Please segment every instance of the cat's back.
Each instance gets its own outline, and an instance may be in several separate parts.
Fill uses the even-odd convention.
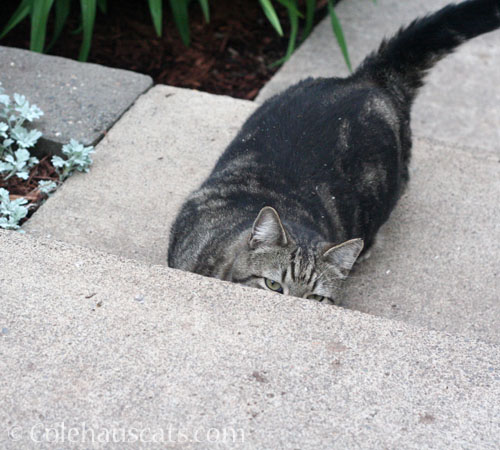
[[[312,229],[317,228],[315,217],[341,217],[346,224],[360,222],[356,216],[362,213],[359,208],[352,210],[343,206],[368,201],[385,218],[399,191],[399,166],[401,141],[400,137],[404,116],[390,96],[371,83],[351,78],[347,79],[308,79],[267,101],[247,120],[238,134],[221,156],[211,174],[199,188],[193,192],[183,206],[172,228],[169,252],[169,266],[202,273],[199,262],[203,260],[203,269],[217,265],[205,261],[217,260],[217,253],[240,232],[250,226],[261,208],[271,204],[286,219],[306,224]],[[335,230],[323,219],[321,231],[330,239],[343,230]],[[383,219],[372,222],[377,225]]]
[[[402,152],[402,147],[409,146],[409,113],[388,93],[368,81],[352,77],[348,79],[307,79],[267,101],[248,119],[237,136],[219,159],[210,178],[213,182],[228,183],[228,177],[244,178],[253,177],[260,180],[275,181],[285,180],[284,189],[301,189],[333,175],[351,177],[359,172],[360,164],[372,162],[382,165],[392,165],[396,156]]]

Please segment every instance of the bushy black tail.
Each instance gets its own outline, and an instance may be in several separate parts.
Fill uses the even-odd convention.
[[[376,52],[368,56],[357,71],[358,75],[367,76],[380,84],[405,96],[407,100],[412,101],[418,89],[423,83],[423,79],[427,71],[439,60],[467,40],[496,29],[500,27],[500,0],[470,0],[457,4],[451,4],[432,14],[415,20],[408,26],[402,29],[390,39],[384,41]]]

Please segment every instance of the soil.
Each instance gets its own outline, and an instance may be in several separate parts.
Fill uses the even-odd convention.
[[[4,188],[9,191],[11,201],[17,198],[24,197],[28,202],[30,212],[44,200],[47,197],[38,190],[38,181],[45,180],[58,182],[59,177],[50,160],[50,156],[48,155],[39,160],[41,161],[30,171],[29,179],[24,180],[14,176],[5,181],[1,176],[0,178],[0,188]]]
[[[146,0],[108,0],[108,13],[97,12],[92,45],[88,61],[106,66],[126,69],[150,75],[156,83],[189,88],[251,100],[255,98],[260,89],[279,68],[271,65],[284,56],[288,43],[288,22],[286,10],[274,1],[285,35],[281,39],[265,17],[258,0],[218,0],[211,2],[210,22],[206,24],[197,2],[192,2],[189,10],[190,20],[191,43],[188,48],[184,45],[176,28],[167,2],[164,3],[163,37],[156,36]],[[58,178],[48,156],[33,168],[27,181],[12,177],[6,181],[0,177],[0,186],[9,190],[12,198],[25,197],[30,203],[30,216],[45,198],[37,189],[38,180],[54,180]],[[78,7],[73,7],[60,39],[46,53],[76,59],[79,51],[81,35],[74,32],[80,27]],[[0,41],[0,45],[22,48],[29,48],[30,23],[25,20]],[[18,5],[18,1],[9,1],[2,8],[1,30]],[[325,16],[327,0],[318,0],[315,23]],[[49,20],[47,43],[51,40],[53,23]],[[299,0],[299,10],[305,11],[304,0]]]
[[[156,83],[196,89],[251,100],[279,68],[271,65],[284,56],[288,43],[288,20],[286,10],[277,2],[273,2],[286,35],[281,39],[265,17],[258,0],[218,0],[210,2],[210,22],[206,23],[198,3],[193,1],[189,9],[191,40],[189,48],[184,45],[175,25],[168,3],[164,3],[163,37],[156,36],[146,0],[108,0],[108,12],[104,15],[98,8],[92,45],[88,61],[106,66],[126,69],[150,75]],[[74,33],[79,27],[79,8],[74,5],[63,32],[58,40],[47,53],[60,56],[77,59],[82,35]],[[29,48],[30,23],[26,19],[0,41],[0,45],[24,48]],[[315,18],[316,23],[325,16],[327,0],[318,0]],[[10,0],[2,12],[3,21],[6,22],[19,2]],[[53,24],[49,21],[47,36],[47,44],[51,40]],[[305,11],[305,0],[299,0],[299,10]],[[0,18],[0,29],[5,25]]]

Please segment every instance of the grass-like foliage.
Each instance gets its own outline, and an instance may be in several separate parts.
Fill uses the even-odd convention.
[[[72,6],[77,2],[80,12],[82,42],[78,57],[82,61],[86,61],[90,51],[95,19],[97,12],[107,14],[107,0],[18,0],[19,5],[0,34],[0,39],[22,21],[29,18],[31,22],[30,49],[38,52],[42,52],[50,48],[59,37],[64,27]],[[299,21],[304,19],[304,30],[300,40],[305,39],[312,31],[317,0],[304,0],[305,10],[300,12],[298,0],[258,0],[264,14],[279,36],[283,36],[283,29],[275,7],[277,3],[286,9],[290,27],[290,33],[286,55],[274,64],[280,64],[289,59],[297,45],[298,39]],[[190,41],[189,10],[193,3],[197,3],[203,13],[206,22],[210,22],[210,6],[216,7],[216,0],[199,0],[191,2],[190,0],[169,0],[167,11],[172,15],[178,31],[185,45],[189,46]],[[335,13],[334,6],[337,0],[328,0],[328,8],[332,23],[332,28],[347,65],[351,69],[347,47],[340,22]],[[147,0],[148,5],[153,25],[158,36],[162,35],[162,25],[165,13],[164,6],[165,0]],[[50,44],[46,45],[47,23],[51,14],[54,18],[54,31]]]
[[[24,180],[28,179],[30,170],[40,161],[28,151],[35,146],[42,133],[35,129],[28,130],[24,126],[26,122],[31,122],[41,117],[44,113],[35,105],[31,105],[24,96],[15,93],[12,99],[5,94],[0,82],[0,178],[7,180],[13,176]],[[86,147],[74,140],[70,140],[70,144],[63,145],[62,152],[65,158],[58,156],[53,156],[51,160],[59,175],[59,184],[75,171],[88,172],[89,168],[92,163],[90,156],[94,150],[92,146]],[[20,221],[26,217],[28,213],[27,199],[19,198],[11,200],[9,192],[5,188],[0,188],[0,228],[9,229],[18,229]],[[38,190],[47,196],[57,188],[58,183],[51,181],[39,181]]]

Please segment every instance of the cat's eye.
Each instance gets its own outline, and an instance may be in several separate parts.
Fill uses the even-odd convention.
[[[310,294],[312,295],[308,295],[307,298],[310,299],[315,300],[320,302],[324,301],[327,297],[322,296],[314,294]]]
[[[271,290],[276,292],[283,293],[283,288],[281,284],[275,281],[265,278],[265,284],[267,288]]]

